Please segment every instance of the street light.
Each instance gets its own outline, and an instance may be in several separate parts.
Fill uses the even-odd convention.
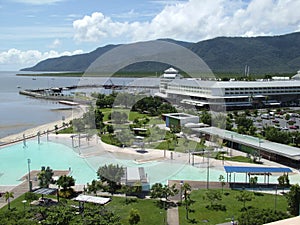
[[[182,203],[182,190],[183,184],[183,180],[181,180],[180,183],[180,203]]]
[[[207,189],[209,189],[209,164],[210,152],[208,152],[207,159]]]
[[[27,161],[28,165],[28,176],[29,190],[31,193],[32,189],[31,185],[30,170],[30,165],[31,161],[28,157]]]

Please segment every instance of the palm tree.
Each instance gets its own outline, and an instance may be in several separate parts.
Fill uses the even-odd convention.
[[[184,183],[181,187],[181,193],[184,193],[184,200],[186,212],[186,219],[189,219],[188,213],[189,211],[190,200],[190,196],[189,196],[191,191],[191,187],[189,183]],[[182,196],[179,197],[182,198]]]
[[[10,199],[13,198],[14,198],[14,192],[7,192],[9,191],[5,192],[4,196],[5,200],[8,204],[8,208],[10,211]]]

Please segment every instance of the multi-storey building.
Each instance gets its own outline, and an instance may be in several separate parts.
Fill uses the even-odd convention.
[[[166,83],[164,75],[162,75],[161,80],[160,92],[165,95],[166,98],[171,99],[178,104],[187,104],[194,105],[198,107],[215,106],[220,106],[228,108],[261,107],[276,106],[299,105],[300,95],[300,70],[296,75],[290,79],[283,79],[247,81],[228,81],[204,80],[193,78],[183,78],[179,76],[172,76]]]

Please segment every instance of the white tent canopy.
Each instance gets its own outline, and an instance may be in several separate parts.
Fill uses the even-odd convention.
[[[107,203],[111,200],[110,198],[100,197],[92,196],[84,195],[80,195],[73,199],[74,200],[83,202],[87,202],[99,204],[103,205]]]

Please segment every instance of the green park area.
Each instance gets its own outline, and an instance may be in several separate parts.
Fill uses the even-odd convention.
[[[78,210],[79,202],[68,199],[60,198],[59,203],[51,205],[37,206],[29,205],[31,195],[25,194],[11,201],[9,210],[7,205],[0,210],[0,221],[4,224],[55,224],[59,225],[78,224],[122,224],[127,225],[136,224],[147,225],[166,224],[167,213],[166,209],[172,204],[165,204],[159,198],[153,199],[143,199],[123,196],[123,197],[110,196],[112,200],[107,204],[103,206],[85,202],[83,211]],[[286,213],[288,204],[285,196],[224,189],[212,189],[210,190],[193,190],[188,196],[189,200],[185,200],[183,196],[182,203],[178,202],[179,217],[180,225],[197,224],[205,224],[209,225],[227,222],[230,222],[233,218],[241,222],[238,224],[256,225],[263,224],[254,218],[264,219],[264,221],[273,221],[291,216]],[[132,210],[139,216],[136,223],[129,220]],[[56,202],[57,196],[42,196],[47,199],[51,198]],[[37,195],[38,199],[42,195]],[[25,203],[23,199],[28,199]]]

